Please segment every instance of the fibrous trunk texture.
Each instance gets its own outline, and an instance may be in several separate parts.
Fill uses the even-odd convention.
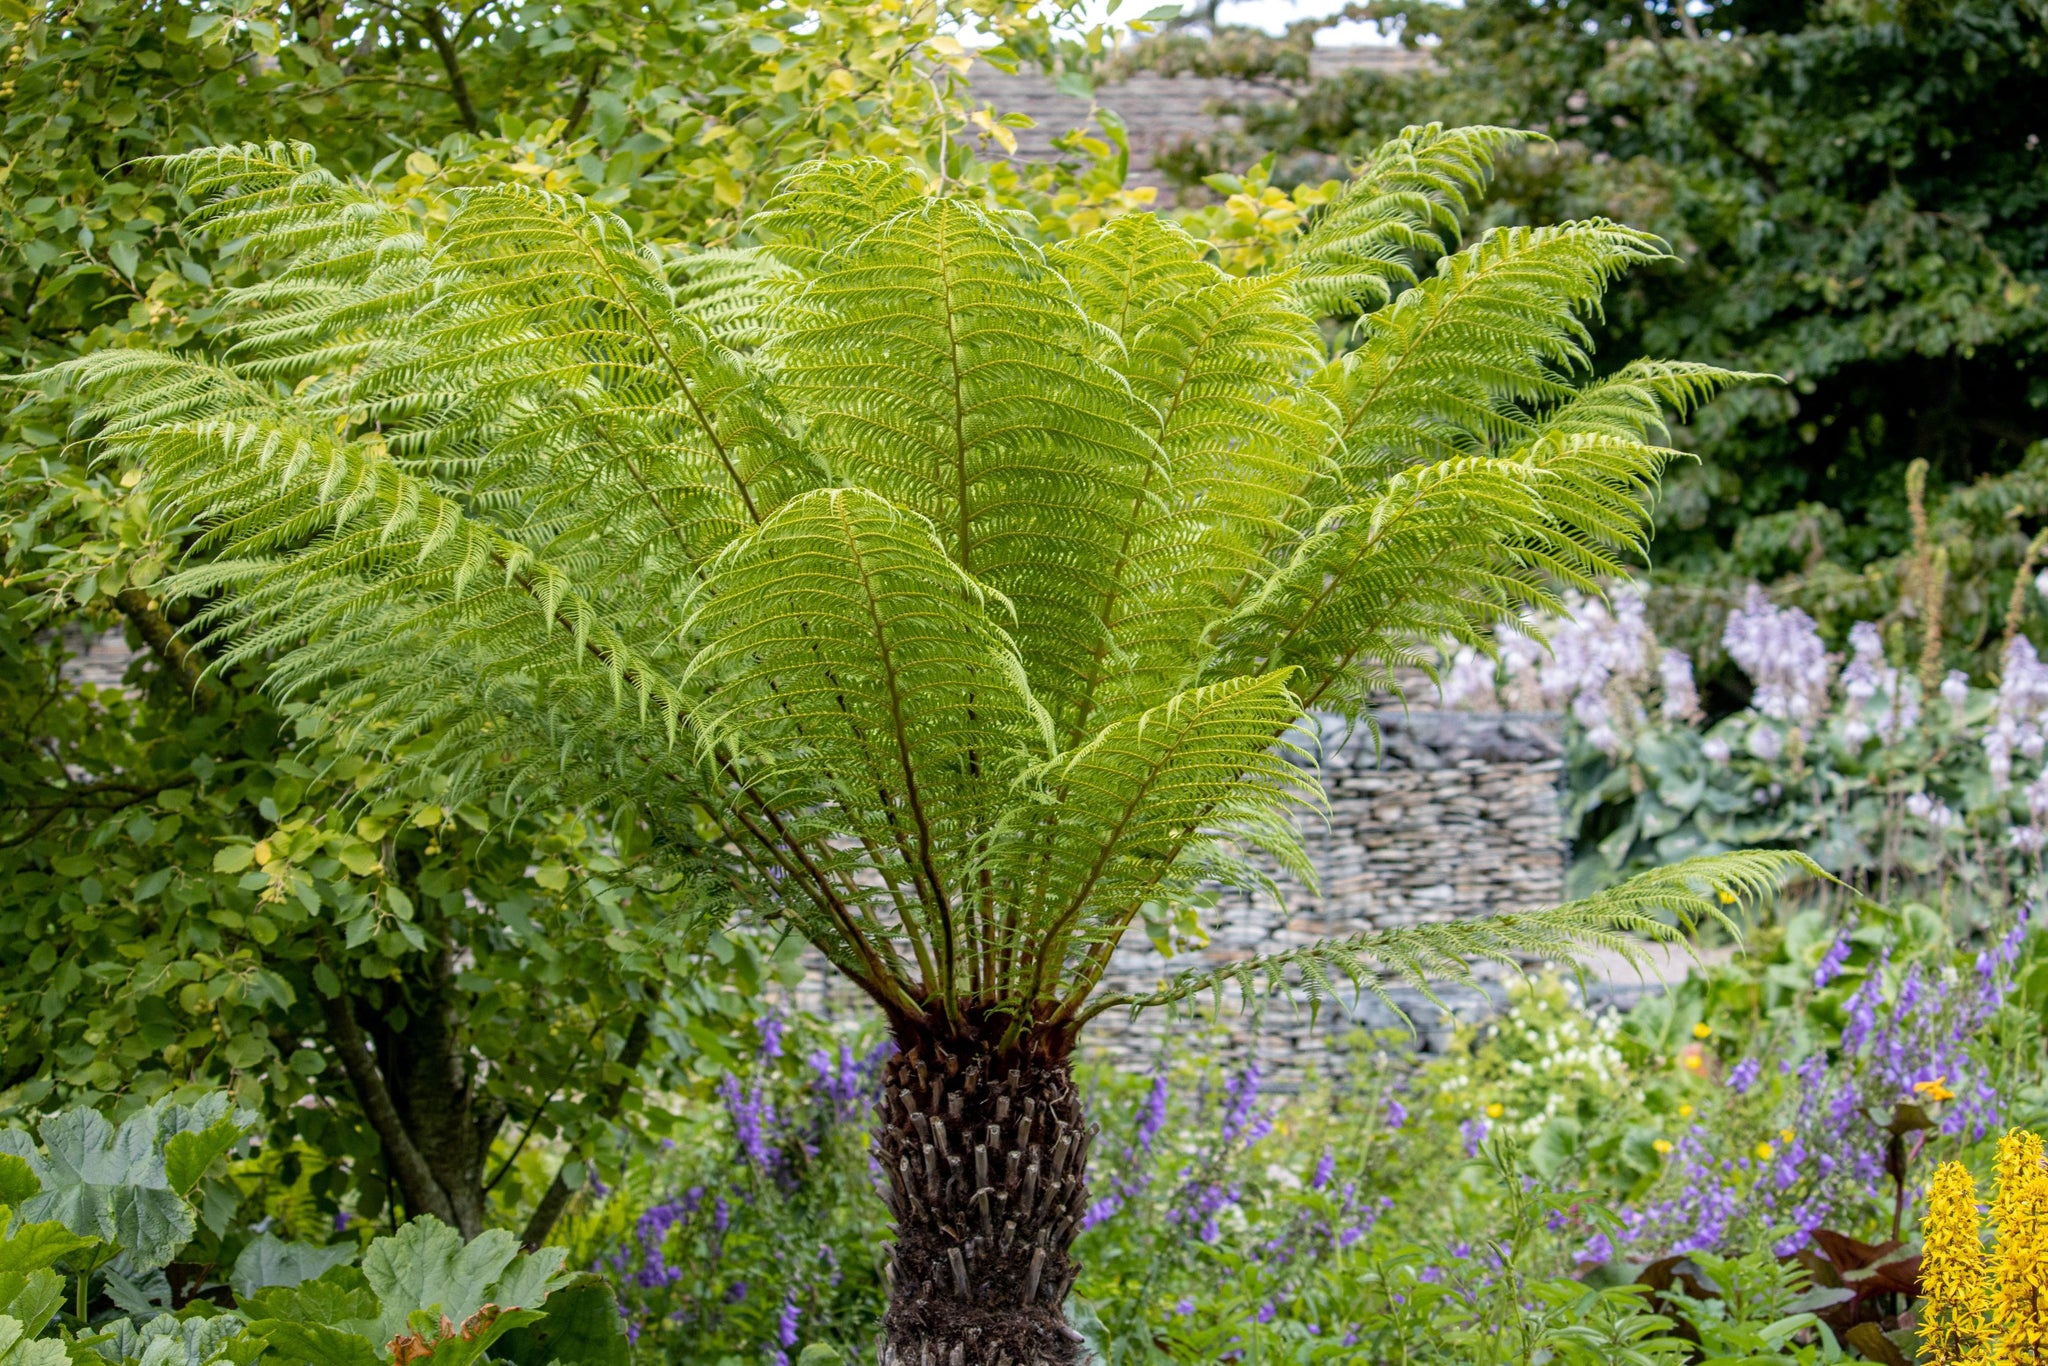
[[[890,1302],[884,1325],[881,1366],[1071,1366],[1080,1360],[1080,1337],[1066,1322],[1061,1307],[1079,1269],[1068,1253],[1086,1207],[1085,1172],[1091,1137],[1066,1060],[1031,1048],[1000,1056],[975,1043],[910,1041],[886,1063],[874,1148],[899,1234],[888,1270]]]

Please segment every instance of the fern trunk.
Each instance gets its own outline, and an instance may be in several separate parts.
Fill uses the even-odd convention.
[[[1061,1307],[1079,1269],[1069,1252],[1086,1206],[1086,1165],[1091,1137],[1064,1050],[1051,1039],[1027,1039],[1022,1048],[999,1052],[988,1037],[908,1038],[886,1066],[873,1152],[886,1178],[885,1196],[896,1222],[897,1238],[888,1274],[890,1301],[884,1324],[881,1366],[1070,1366],[1080,1360],[1080,1336],[1067,1324]]]

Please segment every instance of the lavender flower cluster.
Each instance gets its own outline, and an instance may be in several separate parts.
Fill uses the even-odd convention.
[[[709,1165],[723,1170],[714,1180],[694,1180],[642,1208],[626,1233],[597,1255],[591,1269],[608,1272],[621,1292],[629,1341],[655,1330],[695,1342],[751,1337],[770,1366],[787,1366],[807,1308],[833,1293],[842,1281],[839,1251],[796,1206],[817,1194],[806,1186],[806,1176],[828,1142],[838,1150],[865,1150],[864,1120],[877,1095],[879,1071],[889,1044],[864,1053],[844,1041],[794,1056],[787,1044],[796,1022],[773,1009],[755,1021],[754,1067],[722,1077],[714,1087],[725,1126],[721,1153]],[[791,1257],[790,1234],[816,1239],[815,1255]],[[599,1190],[602,1199],[622,1199],[622,1194]]]
[[[1827,709],[1834,666],[1811,616],[1796,608],[1780,608],[1770,603],[1759,587],[1751,586],[1741,607],[1728,613],[1722,637],[1723,649],[1754,683],[1753,708],[1763,716],[1790,723],[1803,730],[1811,726]]]
[[[1978,1142],[2001,1126],[2003,1108],[1972,1046],[2010,988],[2009,976],[2027,929],[2024,911],[2007,935],[1977,957],[1973,978],[1918,962],[1896,969],[1889,949],[1879,952],[1843,1005],[1845,1020],[1838,1046],[1777,1063],[1782,1084],[1764,1109],[1745,1111],[1754,1131],[1735,1133],[1722,1124],[1695,1123],[1674,1145],[1661,1187],[1671,1195],[1622,1212],[1629,1247],[1640,1256],[1719,1249],[1766,1229],[1789,1229],[1775,1247],[1780,1256],[1797,1252],[1829,1218],[1873,1199],[1887,1178],[1887,1150],[1897,1106],[1918,1105],[1931,1112],[1939,1134]],[[1814,987],[1823,990],[1841,977],[1854,954],[1854,925],[1843,928],[1814,971]],[[1723,1083],[1735,1097],[1748,1097],[1765,1075],[1763,1060],[1747,1056],[1730,1069]]]

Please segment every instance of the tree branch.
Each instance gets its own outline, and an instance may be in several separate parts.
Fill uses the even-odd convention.
[[[473,136],[481,135],[480,123],[459,63],[459,57],[445,27],[438,5],[430,3],[423,8],[421,22],[427,36],[440,59],[449,78],[449,92],[455,103],[465,129]]]
[[[521,1244],[530,1249],[537,1247],[544,1241],[565,1209],[572,1193],[562,1176],[562,1167],[558,1167],[552,1181],[533,1211],[521,1235]],[[619,1066],[629,1074],[638,1066],[651,1040],[651,1029],[648,1014],[644,1010],[633,1018],[617,1060]],[[614,1116],[630,1083],[630,1076],[624,1076],[604,1087],[600,1116],[608,1120]]]
[[[133,586],[122,589],[115,597],[116,606],[135,626],[147,645],[180,679],[197,708],[205,711],[218,697],[218,689],[205,675],[206,663],[203,657],[177,633],[147,592]]]

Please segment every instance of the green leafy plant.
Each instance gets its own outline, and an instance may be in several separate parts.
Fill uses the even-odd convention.
[[[109,1362],[156,1366],[165,1361],[249,1363],[265,1350],[306,1366],[402,1366],[408,1362],[463,1363],[491,1358],[526,1365],[621,1366],[626,1345],[611,1291],[593,1278],[561,1275],[562,1248],[522,1254],[512,1233],[495,1229],[469,1241],[438,1220],[425,1216],[363,1246],[354,1240],[324,1246],[285,1242],[266,1232],[245,1240],[235,1222],[240,1199],[225,1158],[250,1136],[253,1117],[216,1092],[139,1108],[117,1126],[94,1109],[59,1110],[36,1134],[0,1128],[0,1349],[11,1366],[46,1366],[88,1349]],[[206,1295],[194,1237],[241,1239],[227,1284]],[[162,1274],[175,1263],[188,1273],[183,1297]],[[60,1318],[68,1277],[72,1312]],[[42,1336],[55,1323],[63,1336]]]
[[[1210,879],[1257,883],[1256,850],[1307,876],[1291,818],[1315,780],[1284,739],[1308,707],[1359,713],[1437,636],[1470,641],[1503,616],[1618,571],[1644,537],[1644,503],[1671,452],[1655,442],[1661,403],[1683,404],[1736,377],[1695,367],[1640,365],[1623,382],[1577,389],[1590,311],[1615,273],[1662,254],[1654,239],[1605,220],[1490,232],[1361,322],[1358,348],[1330,363],[1286,276],[1229,277],[1172,225],[1134,214],[1051,252],[901,163],[821,162],[790,178],[753,224],[770,287],[751,354],[719,345],[620,221],[588,205],[510,186],[458,193],[434,216],[328,174],[301,148],[214,149],[170,162],[211,230],[273,266],[267,284],[228,296],[219,356],[103,352],[65,368],[103,458],[135,465],[159,515],[195,524],[193,555],[162,592],[203,600],[192,634],[228,664],[275,653],[271,686],[320,701],[337,742],[448,782],[453,801],[518,787],[571,803],[631,801],[675,860],[740,866],[739,893],[807,939],[881,1008],[896,1038],[876,1150],[897,1222],[888,1352],[1072,1358],[1061,1309],[1091,1136],[1067,1067],[1076,1035],[1094,1015],[1297,978],[1318,999],[1341,981],[1378,991],[1378,970],[1463,973],[1467,958],[1617,947],[1770,890],[1803,859],[1759,852],[1658,871],[1595,899],[1545,911],[1357,936],[1176,978],[1154,993],[1095,994],[1113,948],[1146,904],[1193,895]],[[1308,281],[1343,278],[1348,299],[1396,289],[1458,221],[1499,132],[1426,130],[1410,146],[1462,149],[1435,182],[1380,195],[1369,178],[1299,242]]]

